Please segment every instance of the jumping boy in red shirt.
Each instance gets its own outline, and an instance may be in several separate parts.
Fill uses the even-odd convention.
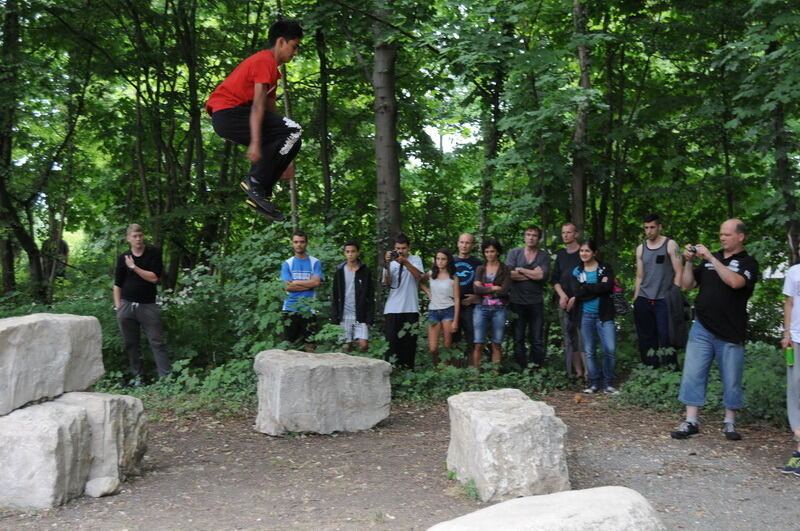
[[[276,181],[282,177],[293,178],[294,168],[290,166],[300,147],[301,128],[297,123],[276,113],[276,93],[277,83],[281,76],[277,67],[290,61],[298,52],[303,30],[297,22],[289,20],[280,20],[271,26],[268,33],[269,48],[252,55],[240,63],[234,70],[213,92],[206,103],[206,110],[211,116],[215,132],[223,138],[248,147],[247,156],[251,163],[250,172],[239,185],[248,194],[247,205],[268,217],[280,221],[286,220],[283,214],[269,201]]]

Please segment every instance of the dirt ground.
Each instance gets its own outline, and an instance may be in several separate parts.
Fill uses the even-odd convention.
[[[487,506],[469,496],[460,484],[447,478],[445,467],[449,430],[446,404],[420,406],[394,405],[389,418],[369,431],[323,436],[271,437],[252,431],[253,416],[237,418],[180,417],[150,423],[150,438],[143,476],[128,483],[118,495],[97,499],[83,497],[59,508],[30,512],[0,511],[0,529],[205,530],[232,529],[421,529]],[[789,434],[770,428],[741,426],[743,441],[726,442],[716,421],[701,424],[702,436],[686,441],[671,440],[668,433],[677,423],[676,419],[649,411],[621,408],[603,395],[576,403],[572,393],[560,392],[545,397],[569,427],[567,447],[569,471],[573,489],[617,484],[633,488],[650,500],[669,529],[800,529],[800,513],[797,509],[800,479],[778,473],[790,453]]]

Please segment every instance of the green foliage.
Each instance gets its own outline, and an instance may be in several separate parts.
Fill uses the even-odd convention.
[[[568,382],[564,371],[549,368],[531,369],[501,373],[493,364],[485,364],[482,373],[470,367],[464,369],[450,366],[440,370],[421,370],[415,371],[396,369],[391,376],[393,397],[402,400],[440,400],[459,393],[469,391],[481,391],[505,388],[517,388],[532,396],[542,396],[553,390],[566,387]]]
[[[627,403],[660,411],[677,411],[681,408],[677,399],[682,373],[667,369],[656,369],[652,367],[640,365],[632,371],[628,379],[622,387],[623,392],[619,396],[620,400]],[[716,381],[711,383],[716,386]]]
[[[475,500],[479,500],[479,495],[474,479],[471,479],[462,485],[462,490],[465,495],[469,498]]]
[[[765,422],[782,426],[786,424],[785,392],[785,361],[781,349],[762,342],[753,342],[746,345],[743,385],[746,405],[740,416],[742,422]],[[681,379],[681,373],[665,368],[657,369],[639,365],[631,374],[622,387],[622,393],[618,396],[622,402],[662,411],[682,412],[684,406],[677,400]],[[704,414],[708,418],[722,414],[724,407],[722,403],[722,386],[715,363],[710,372]]]

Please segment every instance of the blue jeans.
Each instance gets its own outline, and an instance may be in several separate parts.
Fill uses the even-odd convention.
[[[517,316],[514,327],[515,351],[515,358],[520,367],[524,368],[531,364],[541,365],[545,358],[543,339],[544,310],[543,303],[531,304],[522,304],[512,303],[511,309]],[[526,334],[530,347],[526,353]]]
[[[603,353],[602,372],[605,382],[605,387],[613,386],[614,373],[616,360],[615,355],[615,324],[613,320],[603,322],[599,321],[599,314],[593,313],[582,313],[581,332],[586,362],[592,387],[600,387],[601,379],[598,365],[595,359],[595,350],[597,338],[601,340]]]
[[[474,343],[484,344],[488,327],[491,322],[491,342],[498,344],[502,343],[506,318],[506,305],[477,305],[474,310],[473,316],[474,334]]]
[[[723,404],[726,409],[740,409],[744,404],[742,385],[742,379],[744,360],[744,345],[727,342],[719,338],[704,327],[699,321],[695,320],[689,334],[679,396],[679,400],[687,406],[704,406],[708,377],[712,361],[716,359],[718,365],[723,386]]]

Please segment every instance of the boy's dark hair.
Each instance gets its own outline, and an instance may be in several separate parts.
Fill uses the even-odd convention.
[[[306,233],[304,231],[300,230],[295,230],[292,234],[292,239],[296,236],[303,237],[308,243],[308,237]]]
[[[303,35],[303,29],[297,21],[289,19],[283,19],[276,22],[269,28],[268,35],[268,44],[269,48],[274,47],[279,37],[282,37],[287,40],[302,39]]]
[[[436,264],[436,255],[440,254],[444,254],[447,258],[447,264],[445,268],[451,277],[452,278],[455,274],[455,267],[453,255],[449,249],[443,247],[438,250],[435,254],[431,274],[431,279],[437,279],[440,268]]]
[[[397,243],[402,244],[408,244],[410,247],[410,239],[403,233],[399,233],[394,239],[394,243],[397,244]]]
[[[349,240],[344,244],[343,249],[346,249],[346,247],[351,246],[357,247],[356,248],[359,252],[360,250],[360,245],[354,240]]]
[[[643,222],[646,223],[655,222],[659,224],[661,224],[660,219],[658,214],[653,213],[649,213],[644,217]]]

